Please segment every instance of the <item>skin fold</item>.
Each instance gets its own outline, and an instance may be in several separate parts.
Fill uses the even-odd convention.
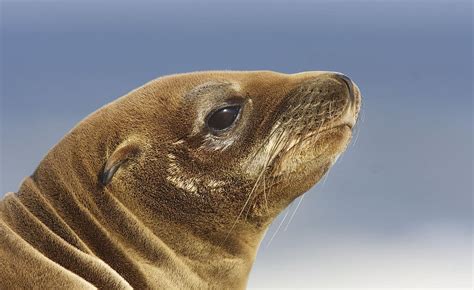
[[[332,72],[307,72],[295,74],[285,74],[268,71],[210,71],[166,76],[152,81],[94,112],[73,128],[45,157],[31,176],[24,179],[17,193],[7,193],[0,203],[0,288],[82,289],[95,288],[111,289],[150,288],[192,288],[241,289],[245,287],[259,245],[266,230],[275,217],[295,199],[319,181],[347,146],[361,106],[361,95],[357,86],[346,76]],[[212,129],[226,123],[232,117],[232,123],[223,130]]]

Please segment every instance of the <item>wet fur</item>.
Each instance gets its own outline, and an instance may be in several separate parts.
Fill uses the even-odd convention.
[[[0,203],[0,288],[103,288],[108,289],[149,288],[244,288],[261,239],[272,219],[298,196],[306,191],[320,179],[347,145],[351,132],[346,128],[331,129],[344,110],[347,89],[328,72],[313,72],[291,75],[263,71],[259,72],[207,72],[168,76],[152,81],[90,115],[69,132],[46,156],[33,174],[25,179],[17,193],[8,193]],[[227,135],[217,137],[204,130],[203,118],[216,103],[244,102],[244,108],[236,125]],[[114,168],[109,180],[102,175],[109,168]],[[360,97],[355,112],[360,108]]]

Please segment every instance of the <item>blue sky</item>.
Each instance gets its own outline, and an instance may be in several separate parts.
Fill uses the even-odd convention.
[[[307,193],[288,229],[277,234],[270,245],[266,246],[277,225],[270,228],[252,273],[249,286],[402,287],[461,286],[470,287],[472,270],[471,252],[472,242],[472,125],[472,2],[467,1],[204,1],[198,4],[189,1],[126,2],[122,1],[2,1],[2,15],[1,192],[15,191],[24,176],[31,174],[46,152],[81,119],[96,109],[155,77],[172,73],[214,69],[252,70],[267,69],[289,73],[310,70],[331,70],[343,72],[357,82],[364,96],[363,112],[357,131],[357,140],[330,172],[326,180]]]

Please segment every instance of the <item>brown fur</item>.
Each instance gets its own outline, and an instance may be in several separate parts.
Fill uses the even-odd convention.
[[[355,101],[351,104],[347,84],[331,72],[310,72],[290,75],[264,71],[254,72],[204,72],[167,76],[150,82],[95,112],[82,121],[47,154],[32,176],[25,179],[17,193],[8,193],[0,203],[0,288],[99,288],[110,289],[131,288],[245,288],[249,272],[264,232],[275,216],[297,197],[306,191],[320,179],[347,145],[360,105],[360,92],[354,84]],[[204,125],[205,117],[213,108],[227,102],[244,104],[233,128],[219,136],[210,135]],[[102,172],[110,172],[108,180]],[[348,119],[351,126],[343,126]]]

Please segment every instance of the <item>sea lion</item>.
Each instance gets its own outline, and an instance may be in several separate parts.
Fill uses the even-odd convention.
[[[329,72],[310,72],[287,74],[266,71],[244,72],[217,71],[172,75],[154,80],[118,99],[90,115],[69,132],[46,156],[32,175],[23,181],[17,193],[8,193],[0,203],[0,288],[92,288],[117,289],[142,288],[244,288],[260,242],[266,229],[279,212],[318,181],[347,146],[361,106],[361,95],[357,86],[344,74]]]

